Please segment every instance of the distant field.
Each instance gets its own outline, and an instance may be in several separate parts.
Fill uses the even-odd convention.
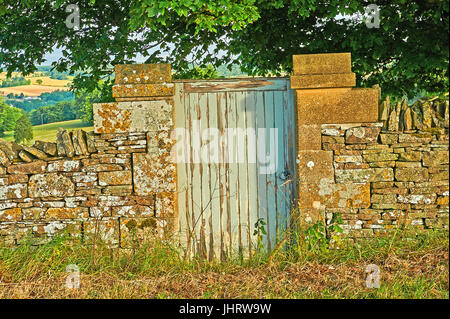
[[[80,129],[81,127],[84,131],[88,132],[93,130],[93,126],[84,123],[80,120],[73,120],[71,121],[59,122],[47,124],[42,125],[34,126],[33,127],[34,140],[26,144],[33,144],[35,140],[39,140],[43,141],[54,142],[56,138],[56,133],[59,127],[69,130]],[[6,137],[2,138],[9,141],[14,141],[13,132],[6,132]]]
[[[42,81],[41,85],[46,86],[51,86],[64,87],[68,84],[72,82],[73,76],[68,76],[68,79],[66,80],[51,79],[50,76],[46,76],[42,75],[42,72],[36,72],[36,73],[26,76],[25,75],[25,79],[30,79],[32,85],[36,84],[37,86],[37,81],[38,79],[42,80]],[[7,72],[0,72],[0,81],[6,79]],[[13,72],[12,77],[18,76],[22,76],[22,74],[17,72]]]
[[[26,77],[26,79],[30,79],[32,85],[38,85],[37,80],[42,80],[42,81],[41,85],[46,86],[65,87],[72,82],[69,78],[69,80],[62,80],[52,79],[48,76],[41,76],[37,77]]]
[[[56,91],[57,90],[69,90],[69,88],[67,87],[59,86],[37,85],[28,85],[26,86],[18,86],[14,87],[0,88],[0,94],[5,95],[7,95],[11,93],[19,95],[22,93],[26,96],[38,96],[43,93],[47,93]]]

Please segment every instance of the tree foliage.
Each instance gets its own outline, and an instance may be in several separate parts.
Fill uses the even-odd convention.
[[[204,67],[210,63],[214,66],[238,64],[242,70],[252,75],[279,74],[292,71],[292,54],[335,52],[352,52],[353,70],[358,76],[358,85],[367,86],[379,83],[384,93],[411,96],[422,90],[436,92],[448,90],[448,62],[449,0],[381,0],[373,1],[351,0],[77,0],[80,10],[80,28],[68,28],[65,23],[68,13],[64,10],[71,1],[59,0],[0,0],[0,63],[8,72],[21,71],[26,74],[36,70],[36,65],[43,62],[44,53],[60,46],[64,55],[52,65],[56,71],[77,73],[73,85],[91,91],[97,87],[100,79],[109,80],[113,72],[111,65],[134,62],[138,55],[144,56],[147,62],[170,62],[177,72],[186,72],[192,64]],[[362,18],[341,18],[364,14],[366,6],[374,2],[380,6],[380,28],[368,28]]]
[[[31,84],[31,80],[27,80],[23,77],[19,76],[14,76],[16,77],[7,78],[1,81],[1,83],[0,87],[11,87],[18,86],[29,85]]]
[[[23,113],[21,110],[14,107],[9,106],[8,104],[4,103],[2,99],[0,97],[0,137],[2,137],[3,136],[5,131],[9,131],[14,130],[16,122],[22,115]]]
[[[80,116],[80,111],[77,107],[76,101],[64,101],[54,104],[56,105],[45,106],[31,111],[29,114],[30,121],[32,125],[38,125],[57,122],[73,120]]]
[[[16,143],[21,143],[25,140],[30,142],[33,138],[33,133],[32,126],[28,117],[26,113],[23,113],[20,118],[16,121],[16,123],[14,131],[14,139]]]

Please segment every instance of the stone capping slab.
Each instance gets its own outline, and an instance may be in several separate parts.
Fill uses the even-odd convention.
[[[293,67],[294,75],[321,74],[349,73],[351,73],[351,53],[327,53],[325,54],[311,54],[293,55]]]
[[[355,73],[340,73],[336,74],[323,74],[301,75],[292,75],[290,79],[291,89],[306,89],[323,88],[354,87],[356,84],[356,77]]]
[[[116,98],[134,97],[135,98],[150,97],[173,96],[175,93],[175,88],[173,83],[157,83],[153,84],[117,84],[112,87],[112,96]]]
[[[171,64],[120,64],[115,66],[115,84],[141,84],[158,83],[162,83],[171,82]]]
[[[368,123],[377,122],[378,116],[378,90],[370,88],[336,88],[332,89],[318,89],[296,90],[297,117],[297,125],[336,123]]]
[[[172,99],[166,100],[146,101],[124,102],[102,103],[95,103],[93,107],[94,125],[94,133],[129,133],[148,132],[164,130],[170,130],[173,124],[173,117],[172,115],[173,103]]]

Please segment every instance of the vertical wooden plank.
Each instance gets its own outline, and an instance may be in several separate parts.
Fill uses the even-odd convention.
[[[238,134],[236,142],[237,158],[238,162],[239,176],[238,185],[239,183],[239,191],[238,189],[239,201],[240,229],[243,252],[248,256],[250,239],[250,223],[248,209],[249,209],[248,184],[248,138],[246,128],[246,116],[247,92],[236,92],[236,96],[237,122]]]
[[[295,200],[297,195],[296,181],[297,179],[296,163],[297,155],[297,143],[296,114],[295,91],[289,88],[288,89],[288,94],[287,113],[290,114],[290,121],[288,122],[289,134],[288,148],[290,156],[289,166],[292,183],[291,184],[291,196],[290,198],[291,210],[296,204]]]
[[[274,94],[274,104],[275,126],[277,130],[277,136],[276,159],[277,167],[274,176],[275,186],[274,184],[275,195],[277,203],[277,208],[275,214],[276,219],[275,222],[275,238],[277,242],[284,231],[284,227],[286,211],[286,185],[284,184],[283,173],[285,170],[285,140],[284,101],[284,91],[276,91]]]
[[[221,234],[220,193],[220,182],[219,161],[220,157],[219,146],[219,135],[213,133],[209,137],[209,144],[210,148],[209,159],[210,191],[211,200],[210,205],[211,215],[209,219],[210,229],[210,247],[213,251],[215,258],[221,258]],[[218,131],[217,95],[217,93],[208,93],[207,95],[209,119],[209,128],[213,131]]]
[[[217,119],[220,136],[220,152],[219,175],[219,181],[220,185],[219,189],[220,199],[220,236],[221,240],[220,244],[221,256],[220,254],[221,260],[225,260],[230,252],[230,234],[228,224],[229,191],[228,182],[228,165],[227,142],[226,130],[228,126],[227,105],[227,97],[225,93],[218,92],[217,95]]]
[[[280,191],[283,197],[284,208],[281,225],[285,231],[288,225],[288,219],[290,212],[291,206],[292,182],[292,175],[291,164],[292,158],[291,153],[289,147],[289,143],[292,143],[291,139],[292,137],[290,134],[291,129],[292,117],[291,113],[289,111],[289,100],[288,91],[283,92],[283,107],[282,105],[284,119],[283,130],[283,143],[282,147],[284,156],[283,161],[279,164],[283,166],[280,167],[280,171],[283,170],[285,179],[279,181],[281,182]]]
[[[200,129],[201,143],[199,171],[201,184],[201,206],[200,214],[201,214],[199,223],[201,228],[202,240],[204,240],[201,245],[205,251],[203,257],[213,259],[213,248],[212,250],[213,240],[212,236],[214,232],[212,228],[211,219],[212,214],[211,207],[211,203],[212,197],[210,191],[210,187],[209,158],[210,154],[209,149],[209,144],[207,139],[205,139],[205,134],[209,126],[209,116],[208,93],[198,93],[198,103],[200,111]]]
[[[200,165],[201,157],[200,151],[201,145],[201,129],[200,125],[201,121],[201,109],[200,109],[198,93],[189,93],[190,126],[191,136],[192,157],[191,170],[192,180],[191,184],[192,194],[192,224],[196,234],[197,234],[196,243],[196,253],[202,257],[206,257],[206,248],[205,246],[206,242],[205,233],[202,233],[202,180],[201,163]]]
[[[247,151],[248,149],[247,158],[248,162],[247,169],[247,177],[248,183],[247,187],[248,191],[248,220],[250,232],[249,252],[251,255],[253,246],[256,244],[256,238],[253,234],[255,229],[254,226],[258,218],[258,184],[257,157],[256,120],[257,116],[256,101],[256,93],[252,91],[247,93],[246,106],[246,125],[247,129],[255,129],[255,134],[253,140],[247,142]]]
[[[179,225],[177,235],[183,248],[190,246],[189,238],[187,233],[189,220],[188,221],[186,204],[187,196],[187,177],[185,159],[185,153],[180,153],[178,148],[177,151],[176,157],[177,163],[177,177],[178,223]],[[185,113],[184,100],[183,87],[182,83],[177,83],[175,86],[174,107],[175,117],[175,129],[185,129],[186,114]],[[184,139],[188,136],[184,135],[185,136],[176,136],[178,146],[178,143],[183,143],[184,151],[182,152],[186,152],[186,142]]]
[[[257,139],[257,166],[258,194],[258,219],[263,219],[267,223],[268,204],[267,197],[267,175],[262,172],[262,166],[265,166],[264,163],[266,155],[265,120],[265,96],[264,92],[255,92],[256,98],[256,117]],[[268,237],[264,235],[263,241],[263,245],[268,248]]]
[[[274,142],[271,129],[275,127],[274,95],[274,91],[265,91],[265,117],[266,139],[266,155],[270,158],[270,162],[266,166],[268,167],[266,176],[267,190],[267,199],[268,203],[267,208],[267,224],[268,250],[272,249],[276,232],[276,220],[277,204],[275,188],[276,186],[276,169],[274,173],[271,166],[276,156],[276,152],[274,153]]]
[[[285,214],[285,219],[284,226],[286,230],[289,226],[290,221],[290,215],[293,203],[293,188],[295,184],[294,173],[294,166],[295,155],[294,149],[295,141],[294,137],[295,135],[293,130],[295,129],[295,115],[293,112],[293,106],[292,102],[290,95],[291,94],[290,90],[286,90],[283,94],[284,124],[284,133],[283,131],[284,139],[284,157],[285,157],[283,165],[285,171],[289,172],[289,178],[284,181],[285,187],[285,201],[286,205]]]
[[[236,100],[236,96],[235,92],[227,92],[228,127],[229,131],[228,138],[228,148],[229,162],[228,166],[229,196],[228,198],[229,202],[229,225],[231,229],[230,238],[230,245],[234,251],[235,248],[241,248],[241,236],[239,224],[240,223],[239,208],[239,168],[236,162],[236,135],[235,137],[237,119]]]
[[[190,244],[188,251],[188,255],[195,255],[197,246],[196,244],[197,240],[197,234],[195,228],[195,220],[193,204],[193,182],[192,184],[193,176],[192,165],[193,161],[192,142],[192,130],[191,109],[190,94],[184,92],[184,102],[185,122],[185,126],[189,132],[189,136],[187,136],[186,140],[186,146],[189,150],[189,157],[185,165],[187,185],[186,199],[185,203],[186,211],[187,231],[186,233],[188,237],[187,239]]]

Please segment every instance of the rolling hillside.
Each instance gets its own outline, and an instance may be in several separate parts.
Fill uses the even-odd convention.
[[[82,123],[82,120],[73,120],[71,121],[59,122],[41,125],[33,126],[33,131],[34,139],[29,143],[25,143],[30,145],[34,143],[34,140],[39,140],[43,141],[54,142],[56,138],[56,133],[59,127],[69,130],[80,129],[81,127],[84,131],[88,132],[93,130],[93,127],[88,124]],[[14,141],[14,135],[13,137],[14,132],[10,131],[11,132],[6,132],[6,136],[2,138],[9,141]]]

